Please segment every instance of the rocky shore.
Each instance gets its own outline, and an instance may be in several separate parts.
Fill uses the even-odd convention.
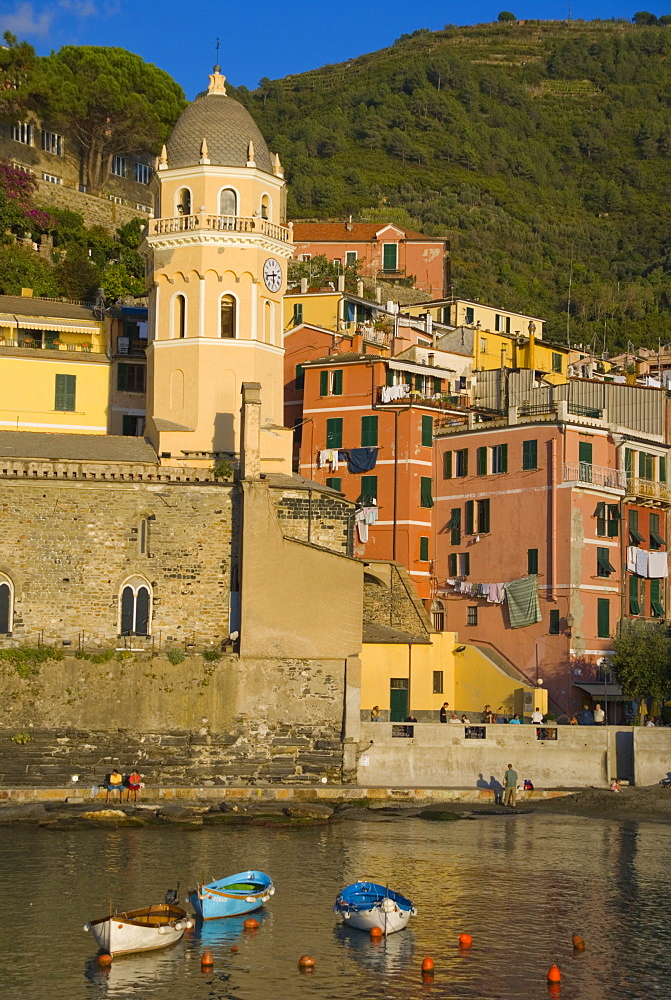
[[[194,829],[211,826],[261,826],[273,828],[299,828],[351,821],[378,822],[399,822],[411,817],[429,821],[476,820],[491,817],[513,817],[534,814],[568,815],[604,819],[671,823],[671,790],[657,786],[642,788],[624,787],[619,794],[606,789],[591,788],[547,799],[526,799],[522,795],[515,810],[492,802],[475,803],[452,800],[411,805],[366,799],[348,799],[328,804],[307,801],[287,803],[267,800],[256,802],[235,803],[228,800],[213,804],[194,802],[171,803],[146,801],[139,803],[35,802],[0,805],[0,825],[29,824],[54,831],[116,827],[132,827]]]

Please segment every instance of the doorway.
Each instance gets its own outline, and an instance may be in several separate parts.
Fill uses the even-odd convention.
[[[390,722],[404,721],[408,714],[409,688],[409,678],[390,678]]]

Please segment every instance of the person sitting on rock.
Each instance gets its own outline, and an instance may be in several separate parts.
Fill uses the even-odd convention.
[[[107,778],[106,785],[107,792],[106,801],[109,801],[110,792],[118,791],[121,800],[123,789],[123,778],[118,770],[114,769]]]
[[[126,781],[128,792],[127,800],[130,801],[131,794],[133,794],[134,800],[137,801],[137,795],[141,785],[141,776],[135,767],[128,777]]]

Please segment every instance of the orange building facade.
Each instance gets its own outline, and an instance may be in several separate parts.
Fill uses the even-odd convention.
[[[293,225],[293,240],[296,246],[295,258],[306,260],[313,256],[323,255],[332,261],[339,261],[343,267],[361,261],[360,275],[393,282],[412,277],[414,287],[426,292],[432,299],[447,296],[450,290],[450,272],[449,241],[445,238],[432,238],[391,224],[363,223],[297,222]]]
[[[444,611],[446,627],[521,671],[531,683],[544,683],[557,712],[571,714],[591,701],[609,702],[610,721],[619,721],[623,701],[610,676],[609,657],[620,618],[668,618],[667,512],[671,504],[664,428],[667,399],[659,390],[631,390],[657,394],[638,407],[649,410],[646,431],[611,422],[605,409],[576,407],[564,402],[509,410],[507,415],[478,423],[473,419],[437,430],[436,450],[434,599]],[[489,586],[528,579],[537,584],[538,611],[524,627],[512,627],[510,606]]]

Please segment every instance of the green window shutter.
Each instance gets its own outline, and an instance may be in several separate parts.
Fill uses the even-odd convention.
[[[452,478],[452,451],[445,451],[443,457],[443,478],[448,479]]]
[[[61,411],[74,412],[76,399],[76,376],[64,374],[57,374],[55,378],[55,401],[54,410]]]
[[[413,383],[412,374],[408,373],[404,373],[403,378],[405,384],[412,388]]]
[[[660,535],[660,515],[656,513],[650,513],[649,520],[650,548],[654,550],[658,550],[664,547],[665,543],[665,539]]]
[[[666,457],[659,457],[659,480],[662,484],[667,482],[667,462]]]
[[[429,560],[429,538],[426,536],[421,536],[420,541],[419,560],[425,562]]]
[[[293,320],[294,326],[300,325],[303,321],[303,303],[295,303],[293,307]]]
[[[434,377],[433,380],[433,391],[434,395],[439,395],[442,390],[442,380],[438,378]]]
[[[478,502],[478,533],[488,533],[490,530],[490,499],[484,499]]]
[[[582,464],[592,465],[592,444],[588,442],[579,442],[579,462]]]
[[[461,449],[456,452],[456,462],[455,475],[457,476],[464,477],[468,475],[468,449]]]
[[[386,372],[386,385],[391,387],[394,383],[394,372],[389,368]]]
[[[332,387],[332,395],[342,395],[343,381],[343,370],[336,370],[333,372]]]
[[[608,504],[608,537],[617,537],[619,533],[620,510],[618,504]]]
[[[597,605],[597,629],[598,637],[605,638],[610,637],[610,599],[598,599]]]
[[[304,388],[304,384],[305,376],[304,367],[301,363],[295,366],[295,387],[297,390],[301,390]]]
[[[523,442],[523,470],[532,470],[537,468],[537,440],[529,440]]]
[[[504,444],[500,446],[501,450],[501,472],[505,474],[508,470],[508,444]]]
[[[398,248],[396,244],[383,244],[383,271],[397,271],[398,253]]]
[[[420,506],[424,508],[432,508],[434,504],[432,496],[432,477],[421,477],[420,490]]]
[[[421,436],[422,446],[432,447],[433,442],[433,418],[429,415],[423,415],[421,422]]]
[[[454,577],[457,575],[457,554],[453,553],[448,556],[448,572],[449,576]]]
[[[375,414],[374,416],[363,416],[361,419],[361,447],[376,447],[378,444],[378,418]]]
[[[638,529],[638,510],[629,510],[629,532],[630,544],[641,544],[644,540]]]
[[[487,447],[479,447],[477,450],[477,475],[487,475]]]
[[[638,615],[640,612],[638,580],[638,578],[632,574],[629,578],[629,613],[632,615]]]
[[[474,500],[470,500],[465,502],[465,526],[464,530],[465,534],[472,535],[474,532]]]
[[[453,545],[459,545],[461,541],[461,508],[453,508],[451,511],[451,517],[448,526],[450,530],[450,543]]]
[[[560,613],[558,609],[551,609],[549,613],[549,634],[554,635],[560,634]]]
[[[470,575],[470,553],[462,553],[459,555],[460,567],[460,575],[465,576]]]
[[[599,502],[596,507],[593,515],[596,519],[596,535],[602,537],[606,535],[606,506],[605,502]]]
[[[643,479],[646,478],[646,456],[644,452],[639,452],[639,478]]]
[[[361,493],[358,501],[364,506],[372,506],[377,497],[378,483],[378,476],[361,476]]]
[[[326,422],[326,447],[331,449],[342,448],[342,434],[343,418],[329,418]]]
[[[339,492],[342,492],[342,479],[339,477],[328,477],[326,480],[326,486]]]
[[[424,381],[424,377],[421,375],[416,375],[414,383],[415,385],[415,390],[420,393],[424,392],[423,391]]]
[[[117,391],[126,391],[127,387],[127,365],[119,362],[117,369]]]
[[[610,561],[608,548],[604,547],[597,547],[597,576],[606,577],[615,572],[615,569]]]
[[[329,376],[329,372],[325,370],[320,372],[320,396],[328,396]]]
[[[625,471],[630,474],[633,472],[633,450],[626,447],[625,452]]]
[[[662,600],[662,581],[659,579],[650,579],[650,599],[651,613],[653,617],[662,618],[664,617],[664,610]]]
[[[538,573],[538,549],[527,549],[527,573],[531,575]]]

